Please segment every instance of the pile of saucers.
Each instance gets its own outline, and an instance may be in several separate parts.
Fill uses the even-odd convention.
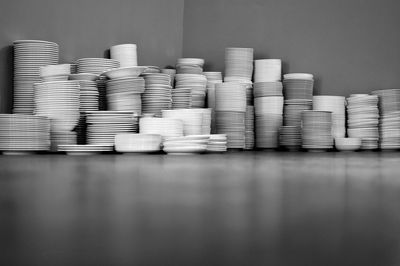
[[[19,40],[14,42],[14,78],[13,111],[14,113],[29,114],[33,114],[34,104],[34,91],[33,84],[36,83],[41,82],[40,71],[40,67],[50,65],[58,64],[59,56],[59,48],[56,43],[36,40]]]
[[[55,81],[65,81],[69,79],[69,75],[71,74],[71,64],[59,64],[55,65],[49,65],[40,67],[40,74],[42,81],[42,82]]]
[[[320,111],[327,111],[332,112],[332,136],[335,138],[344,138],[346,134],[345,115],[345,108],[346,102],[345,97],[341,96],[313,96],[313,110]]]
[[[115,149],[117,152],[128,153],[149,153],[156,152],[160,151],[161,147],[162,140],[162,136],[157,134],[134,134],[125,133],[121,134],[117,134],[115,137]]]
[[[180,154],[182,155],[203,153],[207,151],[209,140],[209,135],[187,135],[189,136],[175,137],[168,137],[164,139],[163,144],[163,151],[169,154]]]
[[[332,113],[325,111],[302,111],[302,148],[309,150],[328,150],[333,148],[334,140],[332,136]]]
[[[139,77],[127,77],[121,78],[108,80],[106,84],[108,109],[114,111],[130,111],[135,113],[141,116],[142,108],[142,103],[141,96],[145,89],[145,82],[143,78]]]
[[[301,148],[302,142],[301,127],[295,126],[282,126],[280,129],[280,137],[279,135],[280,141],[280,146],[283,148],[290,150],[297,150]]]
[[[86,112],[87,132],[87,144],[98,144],[113,145],[114,143],[115,135],[122,133],[138,133],[138,118],[133,112],[121,111],[97,111],[93,112]]]
[[[49,150],[50,144],[50,120],[45,117],[29,115],[11,114],[0,114],[0,151],[7,152],[22,152],[45,151]]]
[[[192,99],[192,107],[195,108],[201,108],[205,107],[205,102],[207,90],[207,79],[204,75],[196,74],[177,74],[175,77],[176,80],[175,89],[184,88],[189,88],[191,89]]]
[[[371,92],[374,95],[378,95],[379,99],[380,119],[380,148],[383,150],[396,149],[400,149],[400,89],[388,89],[384,90],[379,90]]]
[[[149,117],[145,117],[140,119],[139,123],[140,133],[143,134],[156,134],[161,135],[164,139],[170,137],[180,137],[184,135],[184,125],[182,121],[183,120],[168,118]]]
[[[193,90],[189,88],[175,88],[173,89],[172,90],[172,109],[187,109],[192,107],[192,96],[191,92]]]
[[[77,60],[78,69],[78,73],[90,73],[94,74],[99,75],[106,71],[111,69],[120,67],[120,65],[119,61],[113,59],[99,58],[84,58]]]
[[[145,80],[145,90],[142,96],[142,113],[147,114],[154,114],[159,117],[161,117],[161,111],[171,109],[172,105],[172,88],[170,85],[170,77],[168,74],[154,73],[150,73],[146,74],[142,74]]]
[[[110,49],[110,55],[111,59],[117,60],[120,64],[120,67],[127,67],[136,66],[138,65],[137,54],[137,45],[135,44],[121,44],[113,46]]]
[[[291,74],[285,74],[283,82],[284,90],[284,95],[286,100],[291,100],[295,99],[296,100],[301,99],[308,100],[312,100],[313,94],[313,88],[314,80],[312,74],[300,73],[293,73]]]
[[[253,73],[253,60],[254,48],[225,48],[225,74],[224,81],[227,82],[235,81],[244,82],[251,82]]]
[[[207,152],[213,153],[217,153],[226,152],[227,150],[227,135],[225,134],[212,134],[210,135],[209,136],[209,141],[207,147]]]
[[[254,149],[255,143],[255,129],[254,125],[255,123],[254,118],[255,120],[254,106],[248,106],[246,107],[245,124],[245,148],[246,150],[250,150]]]
[[[176,69],[176,73],[179,74],[202,74],[203,70],[204,63],[204,59],[196,58],[180,58],[177,60]]]
[[[260,59],[254,61],[255,65],[254,74],[254,81],[255,83],[262,82],[271,82],[280,81],[281,79],[281,74],[282,64],[280,59]]]

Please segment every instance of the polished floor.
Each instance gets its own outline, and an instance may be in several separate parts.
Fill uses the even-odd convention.
[[[0,156],[0,265],[319,265],[372,265],[377,266],[400,265],[400,152],[314,153],[253,152],[239,152],[220,155],[177,156],[155,155],[109,155],[86,157],[56,155],[28,156]]]

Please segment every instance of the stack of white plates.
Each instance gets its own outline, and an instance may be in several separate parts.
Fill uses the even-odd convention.
[[[256,83],[261,82],[273,82],[280,81],[281,79],[281,74],[282,64],[280,59],[262,59],[258,60],[255,60],[254,78],[254,82]]]
[[[227,150],[227,135],[225,134],[212,134],[210,135],[209,136],[209,141],[207,147],[207,152],[213,153],[217,153],[226,152]]]
[[[60,145],[76,145],[77,143],[77,133],[73,131],[51,131],[50,137],[51,141],[51,151],[55,152],[60,151],[59,148]]]
[[[145,90],[145,82],[143,78],[139,77],[128,77],[122,78],[108,80],[106,84],[107,92],[107,98],[108,110],[117,111],[130,111],[135,113],[141,115],[142,110],[142,106],[141,95]]]
[[[179,58],[177,61],[176,68],[177,74],[202,74],[203,70],[204,63],[204,59],[196,58]]]
[[[45,117],[29,115],[9,114],[0,114],[0,151],[7,152],[14,152],[45,151],[49,150],[50,144],[50,120]]]
[[[312,100],[313,94],[313,86],[314,82],[312,74],[298,73],[294,73],[292,74],[285,74],[283,83],[284,89],[284,95],[286,100],[296,100],[301,99],[308,100]]]
[[[113,145],[114,143],[115,135],[122,133],[134,133],[138,132],[138,118],[133,112],[121,111],[98,111],[94,112],[86,112],[87,132],[87,144],[98,144]]]
[[[400,149],[400,89],[388,89],[386,90],[381,90],[373,91],[372,94],[379,96],[380,122],[380,148],[384,150],[393,149]]]
[[[225,48],[225,74],[224,81],[227,82],[235,81],[244,82],[251,82],[253,73],[253,55],[254,51],[253,48]]]
[[[121,44],[113,46],[110,49],[110,55],[111,59],[117,60],[120,64],[121,67],[127,67],[136,66],[138,65],[137,52],[137,45],[135,44]]]
[[[182,154],[180,155],[203,153],[207,151],[208,144],[210,139],[209,135],[187,135],[189,136],[175,137],[168,137],[164,139],[163,145],[163,149],[165,153],[172,154]]]
[[[192,98],[191,89],[189,88],[175,88],[173,89],[172,90],[172,109],[186,109],[191,108],[192,104]]]
[[[166,69],[161,69],[161,73],[166,74],[168,74],[170,77],[170,84],[173,88],[174,86],[175,81],[176,69],[168,68],[164,68]]]
[[[282,94],[283,88],[282,84],[279,80],[274,82],[260,82],[254,83],[253,93],[255,98],[261,97],[278,96],[283,96],[283,92]]]
[[[14,42],[14,96],[13,111],[14,113],[29,114],[33,114],[34,104],[34,92],[33,83],[41,82],[40,73],[40,67],[54,64],[58,64],[59,56],[59,48],[56,43],[36,40],[20,40]]]
[[[78,122],[80,114],[79,112],[80,106],[80,86],[79,81],[53,81],[55,82],[34,83],[35,93],[35,114],[42,116],[45,116],[51,119],[51,128],[52,132],[59,132],[70,131],[74,129]]]
[[[84,58],[77,60],[78,69],[78,73],[90,73],[94,74],[99,75],[106,71],[111,69],[120,67],[120,65],[119,61],[111,59],[99,58]]]
[[[142,96],[142,113],[147,114],[154,114],[159,117],[161,117],[161,111],[171,109],[172,105],[172,88],[170,85],[170,77],[168,74],[156,73],[148,73],[143,75],[145,82],[145,90]]]
[[[184,135],[199,135],[210,134],[211,128],[211,109],[203,109],[197,108],[199,109],[191,109],[169,110],[162,110],[162,114],[164,118],[170,118],[182,120],[184,127]]]
[[[245,117],[247,104],[246,97],[246,86],[237,82],[228,82],[216,84],[215,95],[215,110],[216,132],[219,134],[226,134],[228,138],[228,148],[236,148],[241,149],[245,148]]]
[[[117,134],[115,137],[115,149],[117,152],[130,153],[147,153],[160,151],[161,147],[162,140],[162,136],[158,134],[129,134],[125,133],[123,134]]]
[[[69,155],[88,155],[99,154],[105,152],[109,152],[113,151],[113,145],[59,145],[58,147],[58,151],[65,152]]]
[[[245,124],[245,148],[246,150],[250,150],[254,149],[255,143],[255,139],[254,124],[255,115],[254,110],[254,106],[248,106],[246,107]]]
[[[332,125],[332,113],[325,111],[302,111],[302,148],[310,150],[327,150],[333,148]]]
[[[176,85],[175,88],[191,88],[192,98],[192,107],[195,108],[201,108],[205,107],[205,102],[207,90],[207,79],[204,75],[194,74],[177,74],[175,77],[176,81]]]
[[[341,96],[313,96],[313,110],[320,111],[327,111],[332,112],[332,136],[335,138],[344,138],[346,134],[345,115],[345,108],[346,102],[345,97]]]
[[[79,82],[80,86],[80,112],[93,111],[97,111],[99,108],[99,95],[97,87],[95,81],[80,80]]]
[[[71,74],[71,64],[60,64],[56,65],[49,65],[40,67],[40,74],[42,81],[42,82],[55,81],[65,81],[69,79],[69,75]]]
[[[280,129],[280,146],[283,148],[290,150],[297,150],[301,148],[302,142],[301,127],[295,126],[282,126]]]
[[[271,96],[267,97],[261,97],[255,98],[254,102],[256,121],[256,148],[278,148],[279,144],[279,130],[282,125],[283,116],[283,104],[284,100],[282,96]]]
[[[180,137],[184,135],[184,125],[182,121],[183,120],[167,118],[148,117],[140,118],[139,126],[141,134],[156,134],[160,135],[164,138],[173,137]]]

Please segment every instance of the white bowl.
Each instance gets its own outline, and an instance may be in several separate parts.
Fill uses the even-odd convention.
[[[103,72],[101,75],[105,76],[110,79],[114,79],[128,77],[137,77],[143,73],[147,68],[148,67],[142,66],[135,66],[131,67],[125,67],[113,69]]]
[[[342,151],[355,151],[360,149],[361,147],[361,139],[359,138],[335,138],[335,146],[337,150]]]

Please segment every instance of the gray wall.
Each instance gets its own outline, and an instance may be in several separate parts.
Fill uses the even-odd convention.
[[[346,95],[353,93],[368,92],[375,88],[400,87],[400,2],[395,0],[280,0],[186,0],[184,18],[184,56],[201,57],[206,59],[206,70],[224,70],[224,47],[255,47],[255,57],[259,59],[266,58],[283,58],[285,72],[310,72],[317,76],[316,94]]]
[[[0,112],[7,112],[11,111],[12,79],[12,42],[17,39],[39,39],[57,42],[60,46],[60,63],[67,63],[83,57],[103,57],[106,50],[113,45],[123,43],[136,43],[138,47],[138,60],[140,65],[157,65],[163,67],[170,64],[175,64],[176,60],[182,53],[183,16],[184,0],[68,0],[3,0],[0,5]]]

